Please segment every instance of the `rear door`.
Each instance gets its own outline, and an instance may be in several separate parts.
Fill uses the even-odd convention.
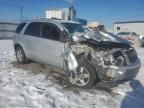
[[[27,23],[22,23],[16,28],[13,38],[14,44],[18,44],[22,42],[21,41],[23,37],[22,31],[24,27],[26,24]]]
[[[35,61],[39,61],[39,58],[37,58],[39,53],[38,54],[38,49],[37,49],[39,45],[40,33],[42,23],[40,22],[32,22],[30,23],[29,23],[25,31],[24,30],[23,42],[26,49],[28,53],[30,59],[34,60]]]

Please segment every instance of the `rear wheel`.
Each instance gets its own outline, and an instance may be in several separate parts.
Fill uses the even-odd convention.
[[[28,61],[26,57],[23,49],[21,48],[23,47],[17,46],[19,47],[15,47],[17,48],[15,49],[17,61],[22,64],[27,63],[27,61]]]

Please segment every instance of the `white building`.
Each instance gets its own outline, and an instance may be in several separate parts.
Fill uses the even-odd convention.
[[[63,19],[63,12],[60,10],[49,10],[47,11],[46,12],[46,18],[56,18]]]
[[[76,20],[76,9],[75,11],[74,7],[69,7],[71,8],[57,8],[47,9],[45,13],[46,14],[46,18],[56,18],[66,20]]]
[[[114,29],[113,29],[115,34],[117,34],[117,33],[126,31],[131,32],[135,32],[139,34],[144,34],[144,21],[130,21],[126,22],[115,22],[114,25]]]

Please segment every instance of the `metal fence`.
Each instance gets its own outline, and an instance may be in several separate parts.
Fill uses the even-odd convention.
[[[0,39],[7,38],[12,38],[17,26],[18,26],[18,23],[6,22],[0,22]]]

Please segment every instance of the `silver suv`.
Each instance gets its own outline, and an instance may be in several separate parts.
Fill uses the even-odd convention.
[[[136,76],[140,68],[141,63],[134,48],[129,44],[131,43],[119,37],[107,32],[103,31],[98,31],[94,32],[84,28],[77,22],[59,20],[47,19],[37,19],[39,20],[34,20],[21,23],[16,30],[13,41],[14,41],[14,47],[16,54],[17,61],[20,63],[26,63],[30,60],[40,63],[50,65],[62,69],[66,72],[67,80],[72,84],[84,88],[90,88],[94,86],[97,82],[102,81],[113,81],[117,82],[130,80]]]

